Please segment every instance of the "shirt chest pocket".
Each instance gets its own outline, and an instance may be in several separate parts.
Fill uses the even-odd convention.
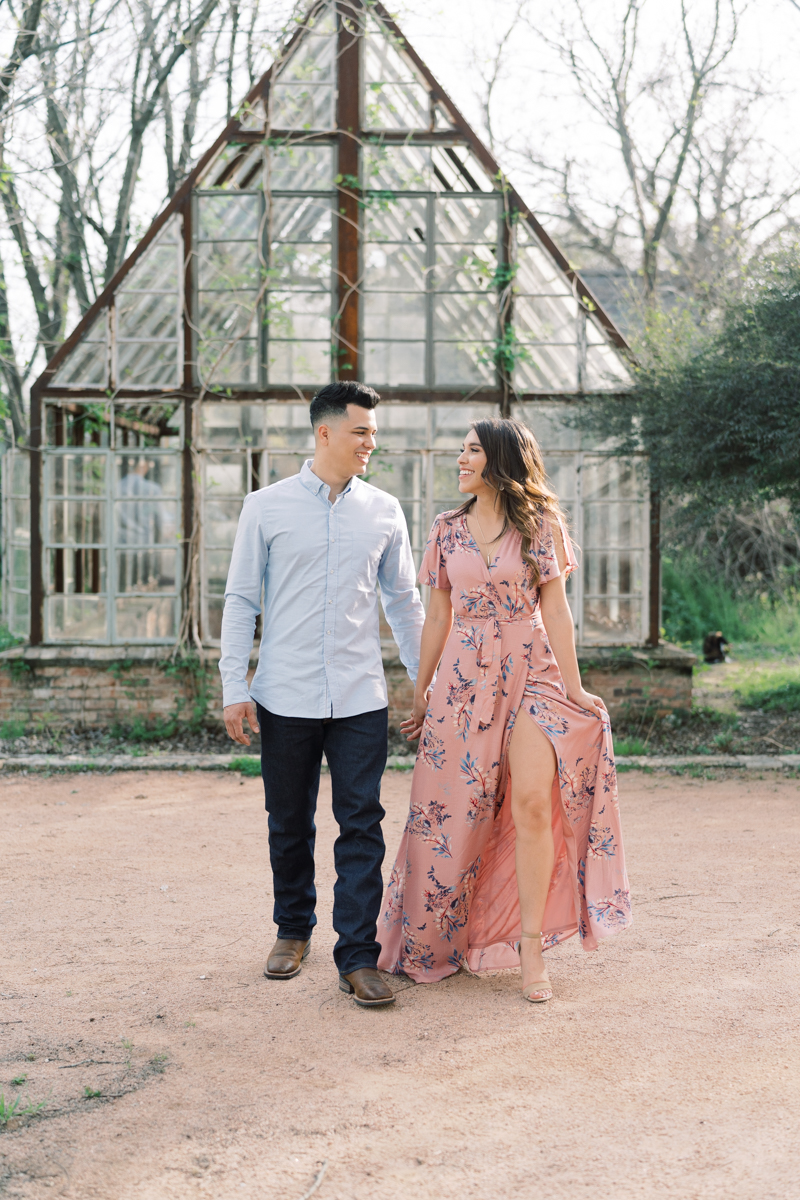
[[[348,530],[341,534],[339,552],[340,569],[345,569],[354,576],[372,586],[376,581],[378,570],[386,543],[386,538],[380,531],[364,528]]]

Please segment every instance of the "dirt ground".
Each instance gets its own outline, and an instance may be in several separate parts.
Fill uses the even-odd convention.
[[[793,1200],[800,1196],[797,1005],[800,927],[797,894],[800,794],[798,780],[776,774],[761,779],[733,773],[715,780],[629,772],[620,781],[636,925],[589,956],[573,940],[550,954],[555,1001],[538,1008],[521,1001],[516,971],[478,978],[460,974],[430,988],[395,979],[398,1002],[388,1011],[361,1011],[339,990],[330,955],[331,844],[334,834],[325,780],[319,820],[319,923],[307,967],[293,982],[267,982],[261,972],[273,935],[261,781],[233,776],[165,773],[0,778],[2,841],[0,1028],[0,1092],[44,1107],[0,1130],[0,1197],[124,1200],[302,1200],[324,1169],[317,1200],[428,1200],[501,1197],[608,1200],[648,1198]],[[397,772],[386,776],[387,839],[392,853],[405,817],[410,775]]]

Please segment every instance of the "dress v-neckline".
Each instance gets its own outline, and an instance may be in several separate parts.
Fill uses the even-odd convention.
[[[481,561],[487,573],[491,572],[492,566],[484,560],[477,542],[468,524],[466,512],[462,517],[463,523],[471,542]],[[508,527],[502,534],[498,540],[497,547],[497,552],[493,557],[493,564],[499,556],[501,546],[510,531]]]

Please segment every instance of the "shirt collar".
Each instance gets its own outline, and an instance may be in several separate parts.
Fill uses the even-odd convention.
[[[312,460],[305,460],[300,471],[300,479],[302,484],[311,492],[315,495],[322,494],[326,501],[328,500],[330,491],[329,485],[325,484],[313,471],[311,467]],[[356,477],[351,477],[347,485],[340,494],[340,497],[346,495],[353,487],[354,483],[359,482]]]

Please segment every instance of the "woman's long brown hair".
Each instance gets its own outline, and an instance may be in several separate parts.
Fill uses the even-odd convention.
[[[531,554],[532,545],[539,534],[544,517],[565,520],[555,493],[549,488],[541,452],[533,433],[522,423],[513,419],[487,418],[470,423],[488,459],[481,478],[497,490],[504,519],[503,534],[510,527],[516,528],[522,536],[522,557],[531,572],[531,581],[534,586],[540,581],[539,561]],[[466,515],[477,500],[473,495],[456,511],[456,515]]]

